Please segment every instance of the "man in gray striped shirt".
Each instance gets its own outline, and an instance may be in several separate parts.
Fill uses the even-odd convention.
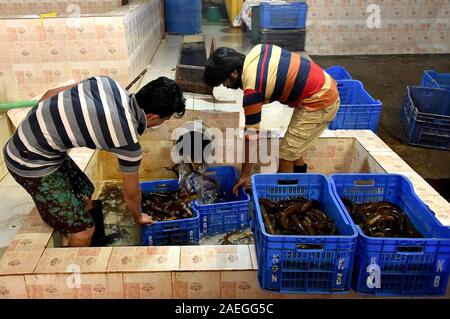
[[[69,234],[69,246],[81,246],[98,245],[98,231],[103,222],[101,206],[93,204],[91,198],[94,188],[88,178],[67,155],[68,150],[78,147],[85,147],[104,150],[114,153],[117,157],[123,178],[124,198],[137,225],[152,223],[150,216],[141,213],[141,195],[138,172],[142,156],[142,150],[138,140],[147,127],[157,127],[172,116],[179,118],[185,114],[185,101],[181,89],[173,80],[161,77],[147,84],[137,94],[128,94],[114,79],[99,76],[86,79],[78,83],[47,92],[30,112],[4,147],[4,158],[9,171],[16,181],[24,187],[33,198],[43,220],[55,229]],[[99,208],[101,216],[99,220],[98,213]],[[93,217],[97,212],[97,218]]]

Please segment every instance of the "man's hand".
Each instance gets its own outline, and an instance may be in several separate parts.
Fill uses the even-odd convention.
[[[150,225],[154,223],[153,219],[149,215],[142,213],[140,213],[140,216],[138,220],[135,220],[135,222],[137,225],[141,225],[150,224]]]
[[[233,189],[233,192],[236,197],[240,196],[239,195],[239,189],[242,187],[246,187],[249,181],[249,176],[247,175],[241,175],[239,179],[235,185]]]

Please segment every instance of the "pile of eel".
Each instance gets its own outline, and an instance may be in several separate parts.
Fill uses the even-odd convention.
[[[361,203],[355,203],[345,197],[342,200],[355,223],[358,224],[366,235],[372,237],[408,238],[423,238],[422,234],[414,227],[409,218],[400,207],[392,203],[385,201]]]
[[[337,235],[338,233],[336,226],[332,220],[324,213],[318,201],[298,197],[290,199],[278,201],[274,201],[264,198],[260,199],[259,202],[263,219],[267,233],[275,235],[308,235],[312,236]]]
[[[142,211],[152,217],[154,221],[168,221],[187,218],[191,218],[193,216],[190,204],[194,199],[200,204],[211,204],[217,202],[219,197],[219,191],[220,187],[217,181],[206,175],[207,165],[196,165],[192,163],[180,163],[169,169],[177,175],[179,187],[178,191],[166,192],[148,192],[142,194]],[[158,187],[164,189],[165,184]]]
[[[194,200],[196,196],[186,194],[179,191],[173,192],[146,192],[142,193],[142,212],[147,214],[152,217],[154,221],[158,222],[163,221],[168,221],[180,219],[191,218],[193,213],[190,207],[189,203]]]

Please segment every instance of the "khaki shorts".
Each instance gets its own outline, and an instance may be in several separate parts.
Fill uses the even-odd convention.
[[[334,119],[339,109],[340,103],[339,97],[334,104],[322,110],[316,111],[308,111],[303,107],[296,108],[293,113],[291,120],[284,138],[280,144],[280,151],[279,158],[285,160],[290,161],[294,161],[302,157],[302,153],[313,143],[315,139],[319,137],[322,133]]]

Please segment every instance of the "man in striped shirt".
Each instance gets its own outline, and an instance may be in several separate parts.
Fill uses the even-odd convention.
[[[218,48],[209,58],[206,64],[204,78],[209,85],[216,86],[222,84],[226,87],[234,89],[244,89],[243,107],[245,115],[246,143],[245,147],[246,159],[241,171],[241,176],[234,189],[247,184],[253,164],[249,162],[249,139],[251,131],[258,133],[260,128],[262,105],[277,101],[295,108],[288,128],[284,138],[280,144],[279,172],[293,172],[306,173],[307,167],[302,158],[302,153],[327,127],[335,117],[339,108],[340,101],[336,83],[325,71],[316,64],[303,56],[292,53],[274,45],[262,44],[254,47],[246,56],[230,48]]]
[[[94,218],[93,212],[98,212],[98,205],[93,205],[91,198],[94,190],[93,185],[67,154],[70,149],[80,147],[105,150],[114,153],[117,157],[123,180],[124,198],[137,225],[152,223],[150,216],[141,213],[141,195],[138,172],[142,156],[139,138],[148,127],[157,127],[172,116],[180,118],[185,113],[185,100],[179,86],[173,80],[161,77],[147,84],[137,94],[129,94],[113,79],[102,76],[89,78],[78,83],[47,92],[38,103],[27,115],[4,147],[4,158],[9,171],[16,181],[23,186],[32,197],[43,220],[55,229],[69,234],[69,246],[92,246],[92,239],[97,240],[96,231],[103,226],[103,216]]]

